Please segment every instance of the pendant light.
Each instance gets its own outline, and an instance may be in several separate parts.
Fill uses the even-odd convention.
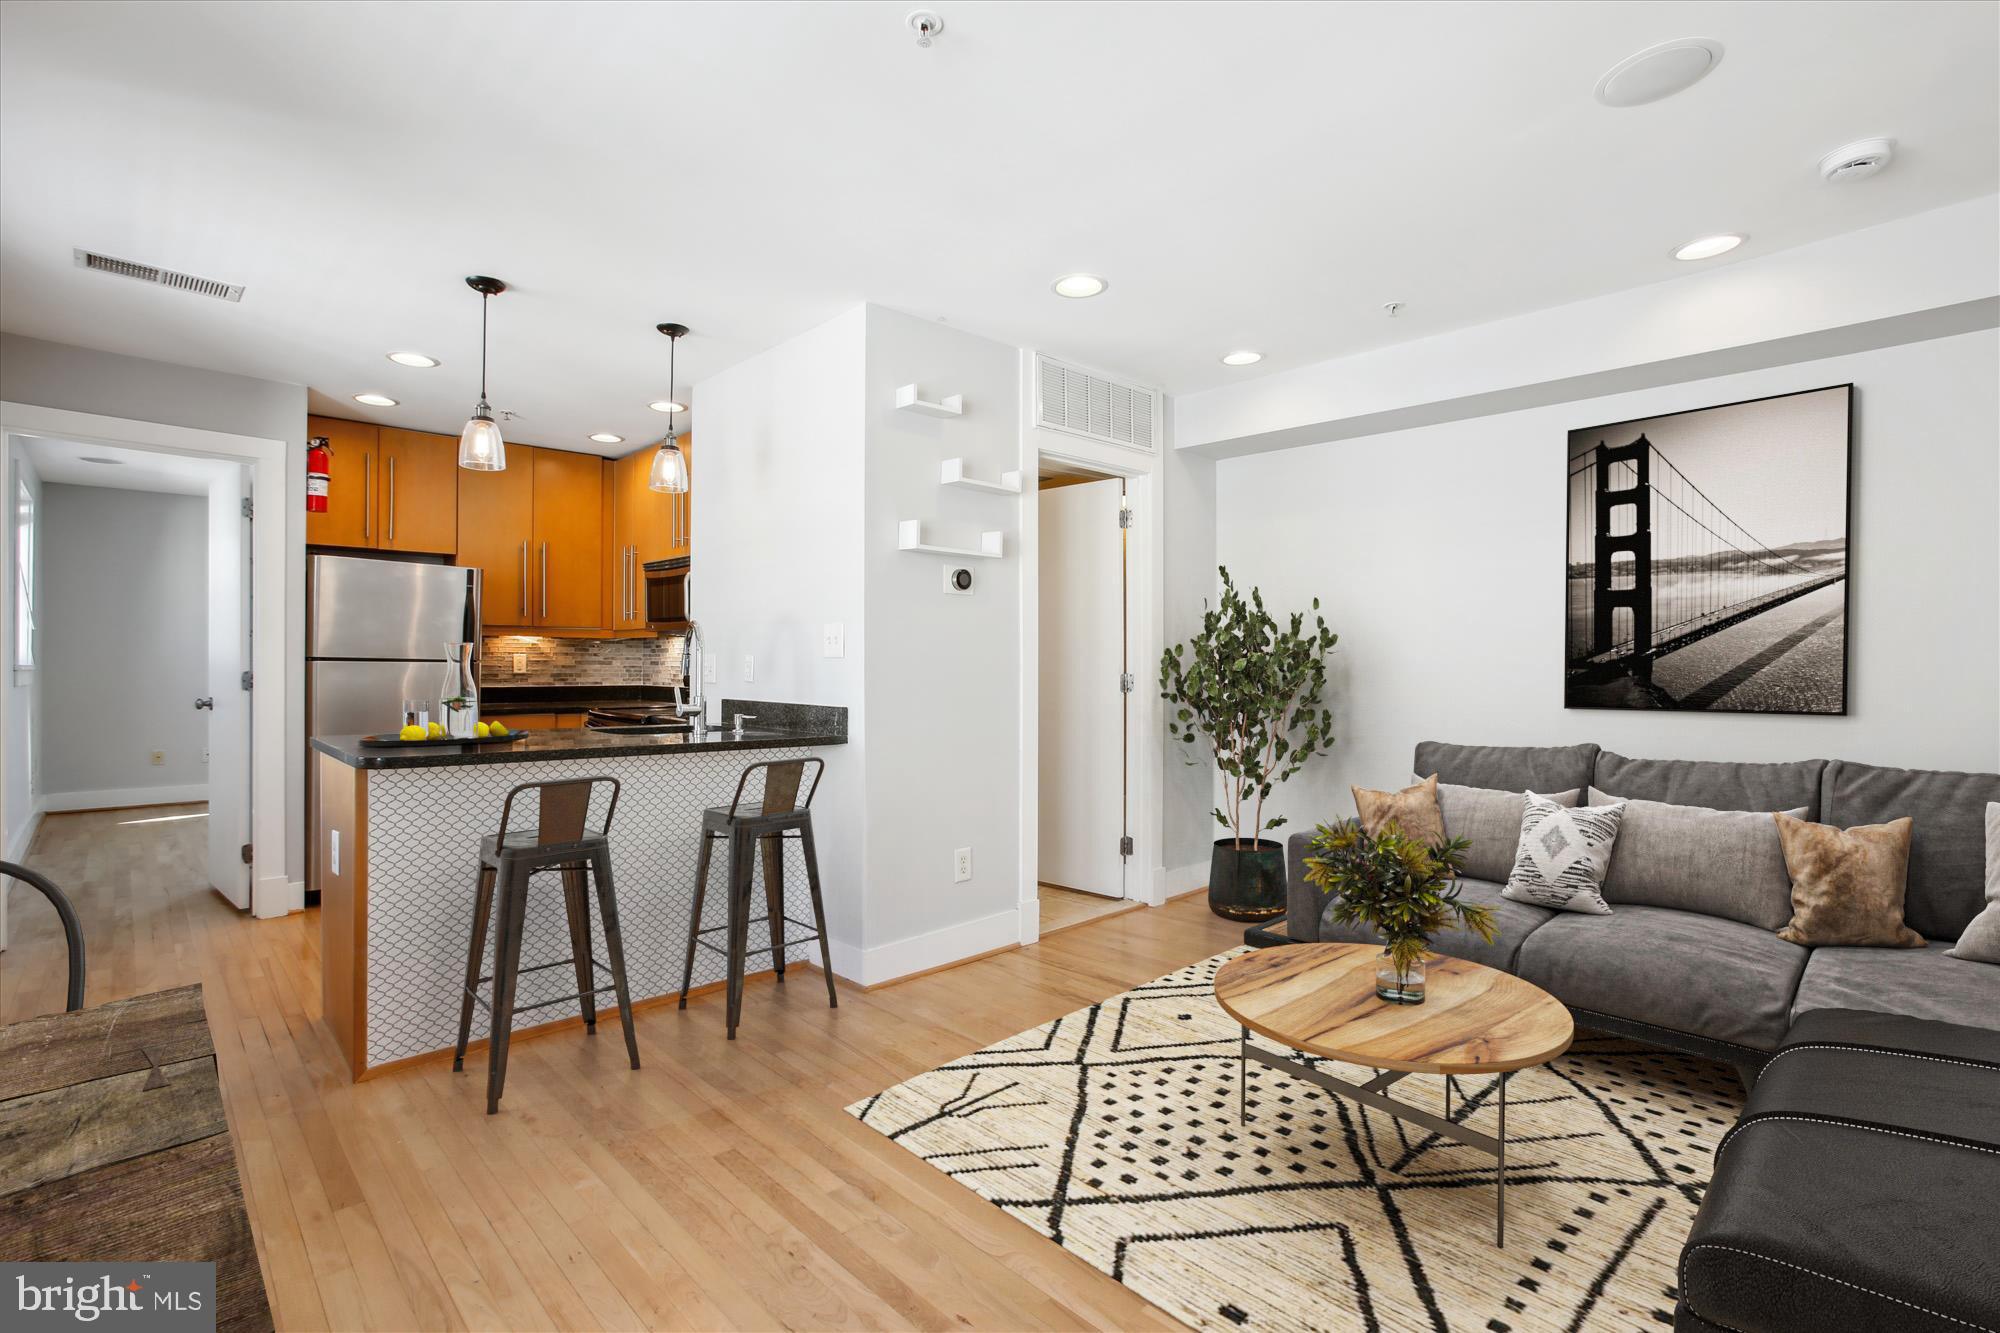
[[[685,457],[678,445],[673,419],[670,414],[667,434],[658,447],[650,468],[648,483],[650,490],[678,494],[689,491],[690,479]],[[656,330],[670,339],[670,370],[668,396],[671,401],[674,391],[674,356],[678,340],[689,332],[687,326],[676,323],[660,323]]]
[[[505,444],[487,399],[487,304],[491,297],[506,291],[506,284],[499,279],[483,276],[469,276],[465,283],[482,296],[481,337],[481,375],[479,397],[475,410],[462,429],[458,457],[459,468],[480,471],[500,471],[506,468]]]

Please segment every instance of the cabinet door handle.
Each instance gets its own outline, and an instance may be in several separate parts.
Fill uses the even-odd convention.
[[[634,590],[634,567],[636,547],[628,546],[624,553],[624,597],[625,617],[628,621],[633,618]]]
[[[372,511],[373,503],[372,466],[372,456],[364,453],[364,514],[364,540],[372,540]]]
[[[524,538],[520,546],[519,613],[523,624],[528,622],[529,560],[529,540]]]
[[[389,542],[393,543],[395,539],[396,495],[395,477],[396,477],[395,457],[392,455],[387,462],[387,491],[388,511],[386,536]]]
[[[548,543],[544,541],[541,545],[540,557],[541,607],[541,620],[546,623],[548,615],[548,596],[549,590],[548,567]]]

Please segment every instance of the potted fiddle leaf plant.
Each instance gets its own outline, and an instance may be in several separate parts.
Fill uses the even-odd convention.
[[[1490,943],[1496,931],[1491,908],[1461,901],[1458,877],[1469,841],[1458,837],[1433,845],[1406,834],[1393,819],[1372,837],[1352,820],[1318,827],[1305,860],[1305,880],[1333,896],[1327,909],[1336,923],[1370,925],[1386,945],[1377,969],[1376,992],[1387,1003],[1422,1004],[1425,993],[1425,963],[1432,935],[1449,928],[1468,929]]]
[[[1199,634],[1164,651],[1160,666],[1161,697],[1169,702],[1168,733],[1186,746],[1206,749],[1223,779],[1226,804],[1213,810],[1216,821],[1231,832],[1213,844],[1208,892],[1210,910],[1233,921],[1262,921],[1283,913],[1286,902],[1283,844],[1260,835],[1286,821],[1263,816],[1265,801],[1277,787],[1333,742],[1331,712],[1321,703],[1326,683],[1326,659],[1338,640],[1319,615],[1319,600],[1312,601],[1312,627],[1306,627],[1303,613],[1293,613],[1283,625],[1267,611],[1260,590],[1253,588],[1247,600],[1239,593],[1226,567],[1220,569],[1220,601],[1206,610]]]

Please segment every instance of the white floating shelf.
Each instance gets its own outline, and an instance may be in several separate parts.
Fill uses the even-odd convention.
[[[1004,532],[999,530],[981,532],[979,548],[975,549],[956,548],[924,542],[921,520],[903,520],[898,524],[898,546],[899,550],[966,558],[1002,558],[1004,551]]]
[[[941,485],[997,494],[1020,495],[1023,489],[1023,474],[1019,471],[1003,472],[998,483],[975,479],[965,475],[963,458],[944,459],[941,465]]]
[[[926,400],[921,397],[919,386],[915,384],[903,385],[897,390],[896,408],[936,417],[957,417],[964,413],[963,395],[954,394],[937,401]]]

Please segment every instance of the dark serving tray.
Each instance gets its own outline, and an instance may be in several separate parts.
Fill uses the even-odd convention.
[[[364,736],[359,739],[359,746],[370,748],[415,748],[427,746],[463,745],[476,746],[505,744],[533,733],[527,730],[510,730],[507,735],[497,737],[439,738],[428,738],[421,740],[402,740],[395,732]]]

